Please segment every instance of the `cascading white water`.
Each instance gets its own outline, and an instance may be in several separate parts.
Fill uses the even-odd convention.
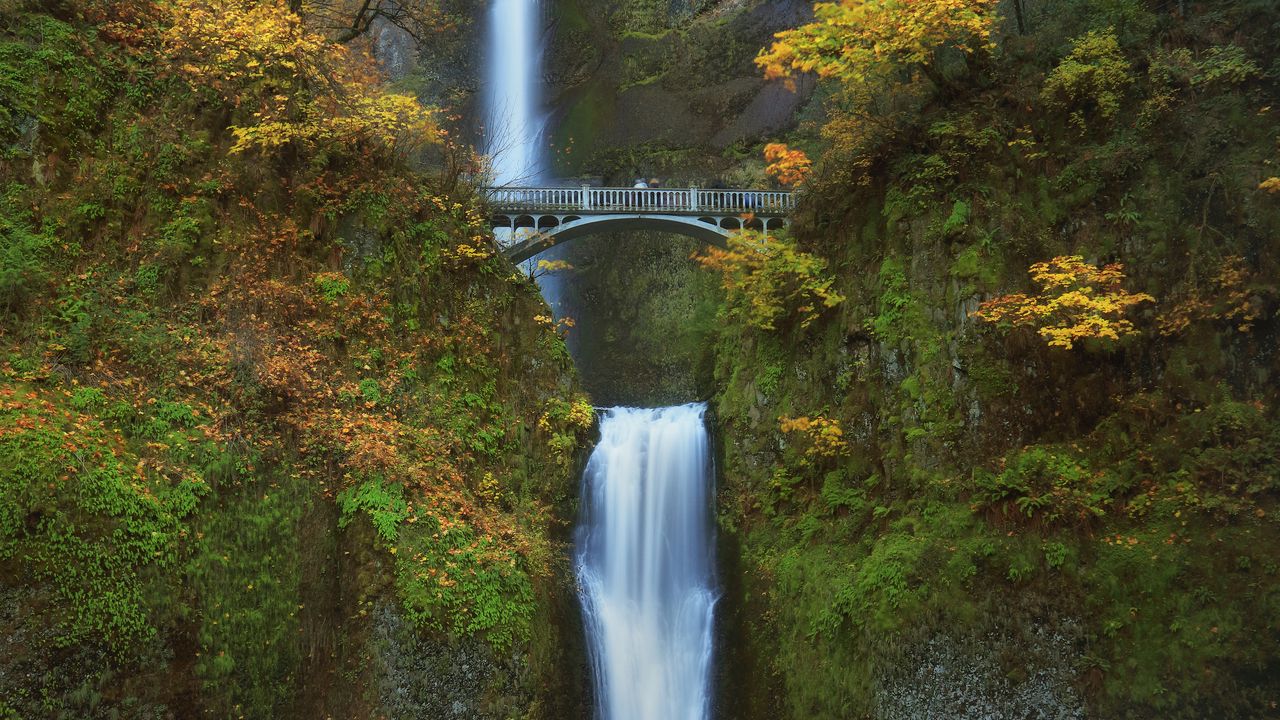
[[[717,594],[714,577],[714,538],[711,520],[712,468],[704,405],[692,404],[654,409],[615,408],[604,411],[601,421],[601,438],[588,463],[583,482],[583,516],[578,529],[576,563],[593,672],[599,720],[704,720],[709,716],[713,618]]]
[[[717,596],[714,583],[710,496],[712,481],[708,438],[704,423],[705,405],[689,405],[657,409],[617,408],[605,411],[601,424],[602,440],[591,456],[584,478],[584,516],[578,530],[576,568],[581,590],[600,720],[704,720],[709,715],[713,611]],[[494,185],[517,185],[548,181],[542,141],[544,117],[540,106],[541,20],[539,0],[492,0],[488,22],[488,75],[483,98],[486,117],[485,153],[491,158]],[[542,293],[557,316],[564,315],[554,274],[537,278]],[[503,244],[518,238],[498,236]]]
[[[488,66],[482,99],[485,117],[484,151],[491,163],[492,184],[499,186],[547,184],[549,174],[543,136],[546,115],[541,105],[542,19],[540,0],[492,0],[487,21]],[[544,297],[556,318],[564,317],[561,283],[554,274],[545,274],[535,278]],[[536,232],[532,229],[513,230],[498,227],[494,232],[500,245],[508,245]],[[525,263],[526,272],[533,274],[538,262],[536,258]],[[553,249],[541,259],[556,259],[557,250]]]
[[[541,137],[543,116],[540,105],[541,43],[541,16],[539,0],[492,0],[488,22],[488,70],[483,98],[486,117],[485,153],[492,159],[493,184],[498,185],[534,184],[545,174]]]

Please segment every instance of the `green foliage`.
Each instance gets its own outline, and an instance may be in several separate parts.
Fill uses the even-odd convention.
[[[979,288],[988,288],[996,286],[999,279],[999,270],[995,265],[992,259],[983,250],[980,245],[975,244],[965,248],[957,253],[949,272],[957,278],[969,281],[974,284],[962,288],[960,293],[961,297],[970,295]]]
[[[78,411],[83,412],[101,409],[106,405],[106,397],[100,388],[92,387],[81,387],[74,391],[69,400],[71,406]]]
[[[168,222],[159,228],[158,235],[152,240],[158,258],[163,264],[174,265],[189,258],[206,232],[210,218],[208,201],[198,198],[184,198]]]
[[[1023,450],[1008,458],[1000,472],[994,473],[983,470],[974,470],[975,491],[973,499],[978,506],[995,510],[1004,517],[1019,514],[1029,521],[1046,525],[1084,526],[1105,515],[1111,502],[1109,482],[1105,473],[1093,471],[1064,449],[1035,446]]]
[[[414,517],[417,522],[404,526],[396,562],[396,586],[410,618],[419,625],[462,633],[482,633],[496,648],[505,649],[528,639],[535,606],[533,587],[529,575],[520,567],[519,558],[515,553],[500,547],[487,536],[478,534],[470,525],[445,517]]]
[[[43,290],[43,285],[51,279],[48,259],[54,243],[53,237],[34,228],[30,210],[21,206],[27,187],[20,185],[9,185],[0,198],[0,308],[9,313],[17,312],[24,308]]]
[[[398,541],[400,524],[408,517],[408,508],[405,498],[403,485],[387,483],[383,478],[374,478],[357,483],[343,490],[338,496],[338,503],[341,510],[340,527],[346,527],[358,512],[363,512],[368,516],[380,538],[388,545],[394,545]]]
[[[1256,312],[1262,297],[1272,310],[1277,206],[1260,181],[1274,174],[1275,42],[1258,31],[1280,22],[1275,3],[1155,4],[1140,0],[1070,0],[1052,7],[1022,3],[1027,27],[969,76],[920,77],[893,93],[858,82],[842,83],[824,109],[837,119],[820,137],[800,129],[787,140],[825,151],[816,161],[796,234],[828,260],[861,328],[831,322],[772,355],[762,352],[766,335],[744,325],[725,330],[717,347],[718,411],[727,433],[720,525],[735,534],[743,553],[743,602],[752,652],[775,660],[752,665],[753,678],[777,677],[751,699],[757,712],[819,718],[870,717],[883,710],[882,678],[904,669],[903,649],[937,635],[989,640],[992,618],[1006,618],[1016,634],[1040,633],[1049,617],[1079,618],[1078,690],[1090,713],[1120,717],[1265,716],[1276,690],[1273,616],[1280,607],[1280,565],[1263,557],[1277,544],[1277,395],[1268,350],[1276,341],[1275,317]],[[1137,300],[1126,321],[1145,331],[1155,319],[1184,312],[1177,332],[1132,334],[1103,358],[1052,357],[1022,335],[988,336],[972,323],[974,302],[999,295],[1031,261],[1069,254],[1099,266],[1123,262]],[[772,424],[779,413],[815,407],[845,421],[853,457],[832,466],[803,467]],[[1020,639],[989,680],[1017,684],[1032,664]],[[1213,279],[1214,267],[1235,256],[1250,258],[1229,293]],[[1097,286],[1066,298],[1072,308],[1112,299]],[[786,368],[764,404],[755,392],[774,367]],[[873,110],[840,118],[854,100]],[[837,62],[840,44],[823,49]]]
[[[767,397],[771,397],[775,395],[779,386],[779,381],[783,372],[783,366],[779,363],[770,363],[761,368],[756,380],[756,386],[759,392]]]
[[[720,273],[726,294],[726,308],[730,315],[753,327],[765,330],[776,330],[780,321],[796,321],[801,328],[807,327],[817,319],[823,311],[838,306],[845,298],[833,289],[833,281],[827,274],[827,262],[812,254],[801,251],[788,239],[776,235],[767,239],[757,232],[744,231],[730,237],[727,250],[710,248],[696,259],[703,266]]]
[[[872,333],[883,342],[896,345],[911,337],[925,324],[919,301],[912,293],[908,285],[905,266],[901,258],[890,255],[881,263],[877,277],[880,290],[877,315],[868,321]]]
[[[377,478],[358,482],[339,493],[338,502],[342,512],[340,527],[346,527],[359,512],[367,515],[383,544],[396,556],[396,588],[411,620],[420,626],[460,633],[482,633],[500,649],[527,640],[534,606],[531,578],[518,565],[518,556],[477,531],[460,518],[420,512],[408,506],[403,487]]]
[[[820,614],[814,618],[810,633],[815,634],[835,632],[843,621],[850,621],[857,625],[869,625],[877,631],[898,626],[898,614],[909,614],[910,610],[904,606],[918,604],[928,593],[929,587],[913,576],[918,565],[922,562],[927,544],[923,539],[906,534],[892,534],[880,538],[856,570],[837,591],[830,612]]]
[[[379,385],[376,380],[369,378],[364,378],[358,385],[359,390],[366,403],[377,404],[383,401],[383,396]]]
[[[206,512],[193,525],[200,540],[185,569],[194,599],[199,651],[194,670],[212,711],[248,717],[275,717],[290,707],[302,654],[300,615],[304,602],[300,587],[302,544],[317,540],[302,536],[306,530],[301,523],[307,488],[296,480],[256,479],[233,467],[223,480],[235,488],[223,494],[215,512]],[[227,457],[227,463],[244,466],[246,458]]]
[[[23,134],[35,132],[64,139],[74,139],[96,128],[102,119],[100,109],[110,99],[113,86],[110,75],[87,56],[79,31],[71,25],[43,14],[29,14],[16,17],[6,12],[7,18],[17,20],[0,34],[0,157],[9,155],[18,148],[9,146]]]
[[[181,556],[188,531],[186,520],[207,488],[197,476],[144,470],[137,457],[122,447],[119,432],[80,412],[59,412],[31,392],[0,411],[0,465],[4,481],[0,483],[0,558],[17,561],[25,570],[50,581],[67,609],[60,642],[69,644],[92,638],[105,641],[117,652],[125,656],[157,632],[150,596],[173,591],[154,572],[175,566]],[[73,396],[72,405],[101,405],[102,394],[83,390]]]
[[[265,113],[277,124],[239,139],[269,144],[317,113],[334,120],[319,131],[336,134],[420,109],[407,97],[390,103],[365,57],[309,33],[302,44],[250,32],[175,36],[201,61],[210,45],[294,54],[282,64],[242,57],[262,81],[218,94],[243,78],[211,72],[203,84],[183,81],[193,68],[163,61],[160,33],[173,23],[225,21],[217,3],[190,3],[200,13],[183,15],[173,4],[74,2],[56,7],[29,3],[0,7],[0,481],[0,558],[16,612],[5,619],[15,636],[57,648],[14,646],[31,679],[0,679],[0,714],[138,717],[188,712],[215,717],[277,717],[296,707],[308,658],[331,670],[326,653],[364,640],[340,620],[356,608],[331,605],[334,511],[371,518],[377,545],[396,555],[397,568],[341,578],[352,596],[399,595],[422,625],[449,635],[484,634],[522,661],[556,641],[531,637],[535,581],[545,583],[558,549],[549,533],[572,486],[567,470],[582,435],[563,341],[532,321],[538,299],[487,246],[478,205],[430,160],[413,168],[379,142],[334,141],[320,151],[299,141],[266,164],[231,154],[235,126]],[[229,4],[272,27],[299,30],[297,14]],[[335,62],[303,83],[287,68],[313,51]],[[105,668],[66,690],[84,703],[61,702],[62,677],[78,677],[83,656]],[[555,417],[549,442],[536,421],[553,398],[571,410]],[[345,676],[325,702],[340,703],[364,680]],[[457,573],[432,586],[415,579],[432,568]],[[413,508],[449,507],[433,522]],[[16,683],[33,693],[10,701]]]
[[[942,231],[944,235],[949,237],[957,234],[961,232],[967,227],[971,214],[971,205],[958,199],[953,206],[951,213],[943,224]]]
[[[325,299],[332,303],[348,293],[350,289],[349,279],[341,273],[321,273],[316,276],[314,280],[315,285]]]
[[[1076,10],[1094,31],[1115,32],[1124,46],[1131,45],[1148,36],[1157,24],[1157,17],[1148,9],[1148,5],[1141,0],[1087,0]]]
[[[1094,125],[1105,125],[1119,113],[1125,91],[1134,83],[1130,64],[1122,52],[1114,30],[1109,30],[1092,31],[1073,41],[1071,52],[1048,76],[1041,94],[1046,106],[1068,110],[1072,123],[1082,130]]]
[[[1206,85],[1218,83],[1228,85],[1238,85],[1248,80],[1262,76],[1262,70],[1246,53],[1239,45],[1230,44],[1211,47],[1196,64],[1197,73],[1191,78],[1194,85]]]

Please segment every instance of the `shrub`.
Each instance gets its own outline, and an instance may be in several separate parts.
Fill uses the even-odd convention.
[[[1104,122],[1109,121],[1119,112],[1124,93],[1134,81],[1130,64],[1121,51],[1114,29],[1092,31],[1074,41],[1071,52],[1050,74],[1042,90],[1042,97],[1047,105],[1069,110],[1071,122],[1082,130],[1088,127],[1087,116],[1094,116]]]
[[[821,415],[813,417],[796,417],[780,416],[779,421],[779,428],[782,433],[797,437],[800,441],[800,450],[806,461],[835,458],[848,452],[848,443],[843,436],[843,431],[838,421]]]
[[[1073,348],[1075,343],[1088,339],[1113,342],[1138,332],[1125,315],[1130,308],[1144,302],[1153,302],[1154,298],[1144,293],[1129,293],[1120,286],[1125,278],[1122,265],[1114,264],[1098,267],[1085,263],[1081,256],[1059,256],[1049,261],[1033,264],[1029,271],[1034,282],[1041,286],[1040,293],[1030,296],[1020,293],[1003,296],[983,303],[974,315],[983,321],[1015,327],[1033,327],[1050,347]]]
[[[1055,448],[1036,446],[1025,449],[1006,460],[998,474],[978,469],[974,474],[975,490],[972,500],[977,508],[992,510],[1002,517],[1021,517],[1036,524],[1055,525],[1076,525],[1085,524],[1104,515],[1112,502],[1105,473],[1092,470],[1068,452]]]
[[[231,128],[236,138],[232,151],[273,150],[292,143],[315,148],[362,140],[386,148],[409,148],[439,139],[431,114],[411,95],[380,92],[373,61],[364,62],[347,48],[305,28],[301,19],[282,2],[267,2],[245,5],[204,0],[179,0],[170,6],[170,26],[164,36],[165,55],[194,87],[233,104],[252,109],[253,123]]]
[[[824,259],[801,251],[789,240],[776,236],[766,238],[757,231],[743,231],[730,236],[727,249],[711,248],[695,259],[702,266],[720,273],[729,313],[753,327],[763,330],[775,330],[782,319],[796,321],[802,329],[817,320],[823,310],[838,306],[846,299],[833,289],[834,280],[827,275],[827,264]]]

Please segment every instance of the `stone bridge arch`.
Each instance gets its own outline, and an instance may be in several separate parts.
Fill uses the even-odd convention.
[[[745,221],[741,218],[692,217],[675,215],[606,215],[588,216],[566,215],[562,216],[494,215],[492,224],[495,229],[504,228],[514,231],[522,230],[537,231],[526,233],[511,233],[515,240],[503,248],[504,254],[515,263],[521,263],[556,245],[591,235],[610,232],[641,231],[665,232],[689,237],[700,242],[723,248],[732,233],[745,228],[766,232],[781,230],[786,224],[784,220],[777,218],[756,218]]]

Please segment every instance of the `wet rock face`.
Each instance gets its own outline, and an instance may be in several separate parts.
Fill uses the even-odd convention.
[[[382,602],[374,613],[369,643],[374,665],[373,670],[381,714],[390,720],[417,720],[421,718],[482,720],[502,718],[521,713],[532,703],[532,693],[523,682],[527,674],[524,660],[521,656],[498,657],[483,640],[473,638],[446,640],[430,639],[418,633],[392,602]]]
[[[568,344],[585,387],[595,404],[604,405],[661,406],[703,399],[711,395],[710,338],[719,293],[717,280],[688,257],[700,247],[697,242],[680,236],[657,233],[632,232],[604,234],[575,241],[554,249],[553,254],[574,267],[550,280],[555,283],[557,314],[573,318],[575,325],[569,330]]]
[[[61,649],[61,632],[41,611],[49,606],[50,598],[40,586],[0,587],[0,718],[77,718],[81,720],[105,720],[123,717],[145,720],[165,720],[183,715],[170,705],[185,688],[179,682],[149,683],[135,674],[137,667],[123,669],[106,648],[96,643],[83,643]],[[147,656],[131,659],[139,666],[159,671],[173,660],[172,654],[158,642],[149,647]]]
[[[736,163],[725,157],[725,149],[762,142],[791,127],[812,96],[813,82],[802,80],[794,92],[779,82],[766,82],[753,62],[758,51],[770,41],[774,33],[804,20],[812,4],[801,0],[758,2],[687,0],[655,3],[639,0],[587,6],[582,0],[556,0],[546,73],[551,84],[550,131],[553,146],[564,151],[558,159],[560,173],[601,175],[615,182],[631,172],[658,173],[704,183],[718,178]],[[660,149],[668,154],[679,149],[679,156],[665,163]],[[618,166],[620,162],[644,165],[633,170]]]
[[[997,720],[1005,718],[1024,718],[1028,720],[1080,720],[1086,717],[1084,704],[1074,686],[1076,664],[1079,659],[1079,627],[1071,622],[1055,628],[1036,626],[1018,635],[993,631],[982,637],[959,639],[939,634],[911,652],[892,677],[884,678],[876,692],[877,720],[915,720],[919,718],[952,718],[968,720]],[[1003,658],[1018,658],[1014,664],[1002,663]]]

